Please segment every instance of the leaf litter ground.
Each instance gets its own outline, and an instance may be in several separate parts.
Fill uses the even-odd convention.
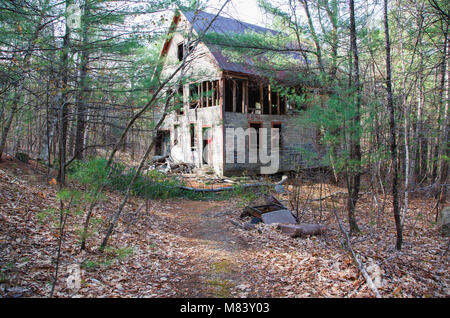
[[[82,214],[70,217],[61,259],[61,269],[55,293],[55,297],[374,297],[343,244],[343,240],[331,210],[323,207],[320,218],[328,227],[327,235],[293,239],[279,232],[275,227],[258,224],[254,230],[246,231],[231,224],[230,219],[238,220],[241,210],[238,199],[223,201],[193,201],[182,199],[149,202],[143,209],[144,200],[133,198],[127,205],[110,242],[110,247],[103,253],[97,252],[108,218],[121,201],[121,193],[107,192],[106,199],[95,209],[92,235],[88,239],[87,251],[79,252],[79,230],[84,218]],[[0,295],[4,297],[48,297],[54,271],[58,237],[56,225],[45,211],[58,208],[57,189],[46,175],[45,168],[32,164],[26,164],[10,159],[0,164]],[[449,272],[448,239],[440,235],[434,224],[433,201],[420,198],[412,198],[405,226],[404,247],[400,253],[394,250],[395,234],[389,201],[378,227],[374,222],[373,203],[369,196],[363,196],[357,205],[357,217],[362,233],[352,237],[353,248],[358,253],[384,297],[449,297]],[[81,285],[76,289],[67,282],[73,264],[81,269]],[[318,217],[313,207],[305,210],[303,222],[316,222]],[[340,217],[345,221],[344,200],[336,199]],[[81,186],[72,183],[72,187],[83,190]],[[343,190],[330,186],[330,191]]]

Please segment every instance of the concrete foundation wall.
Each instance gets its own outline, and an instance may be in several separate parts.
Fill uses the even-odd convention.
[[[261,115],[224,112],[225,142],[225,151],[232,148],[236,140],[227,140],[226,133],[226,128],[238,128],[247,129],[250,123],[262,123],[262,127],[268,129],[268,134],[270,135],[270,131],[273,123],[281,123],[281,129],[280,135],[281,139],[281,143],[279,159],[280,161],[279,172],[288,171],[294,171],[301,167],[312,166],[304,160],[306,156],[299,149],[308,150],[319,154],[319,149],[317,149],[315,129],[311,127],[299,126],[298,117],[293,115]],[[240,174],[245,171],[249,173],[260,173],[260,168],[262,165],[258,163],[252,164],[248,162],[248,157],[249,143],[247,138],[245,143],[246,163],[238,163],[236,159],[234,163],[229,163],[225,162],[223,171],[225,175]],[[268,136],[267,144],[270,152],[270,137]]]

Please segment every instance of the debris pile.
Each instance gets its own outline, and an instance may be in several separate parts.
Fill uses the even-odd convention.
[[[251,221],[242,225],[233,219],[231,223],[244,230],[250,230],[254,228],[253,224],[262,222],[265,224],[271,224],[273,225],[278,224],[277,229],[293,238],[298,237],[303,237],[311,235],[322,235],[326,230],[326,226],[322,224],[310,223],[298,223],[298,221],[294,214],[276,198],[272,194],[266,198],[266,205],[250,206],[246,206],[240,216],[241,218],[252,217]]]
[[[182,174],[187,173],[185,174],[193,173],[195,165],[186,163],[176,162],[172,159],[170,155],[164,156],[153,156],[151,164],[147,170],[156,170],[163,173],[168,174],[168,173],[175,174]]]

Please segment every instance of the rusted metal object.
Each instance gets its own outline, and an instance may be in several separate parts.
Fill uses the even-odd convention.
[[[285,210],[285,207],[277,204],[266,204],[268,205],[254,206],[246,206],[244,209],[242,215],[241,213],[241,218],[248,216],[253,216],[258,218],[261,219],[262,214],[279,210]]]
[[[251,206],[246,206],[241,214],[241,218],[249,216],[256,217],[266,224],[279,223],[278,228],[284,233],[294,238],[297,237],[304,237],[310,235],[321,235],[327,230],[326,226],[322,224],[317,224],[303,223],[299,224],[293,213],[276,198],[272,194],[266,198],[267,205]]]
[[[242,215],[241,213],[241,218],[248,216],[252,216],[258,218],[262,221],[262,216],[263,214],[282,210],[286,210],[290,212],[292,215],[292,212],[285,206],[275,197],[272,195],[270,195],[265,198],[266,203],[265,205],[253,206],[246,206],[243,210]]]

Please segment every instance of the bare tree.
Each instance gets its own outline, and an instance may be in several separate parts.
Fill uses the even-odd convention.
[[[397,250],[401,249],[403,237],[402,236],[402,228],[400,216],[398,186],[398,176],[397,153],[395,114],[394,110],[392,89],[391,68],[391,60],[388,15],[388,0],[384,0],[384,17],[385,39],[386,61],[386,78],[387,100],[387,105],[390,115],[390,119],[389,123],[390,129],[390,142],[391,158],[393,167],[392,180],[392,186],[393,206],[394,216],[397,234],[397,239],[396,246]]]

